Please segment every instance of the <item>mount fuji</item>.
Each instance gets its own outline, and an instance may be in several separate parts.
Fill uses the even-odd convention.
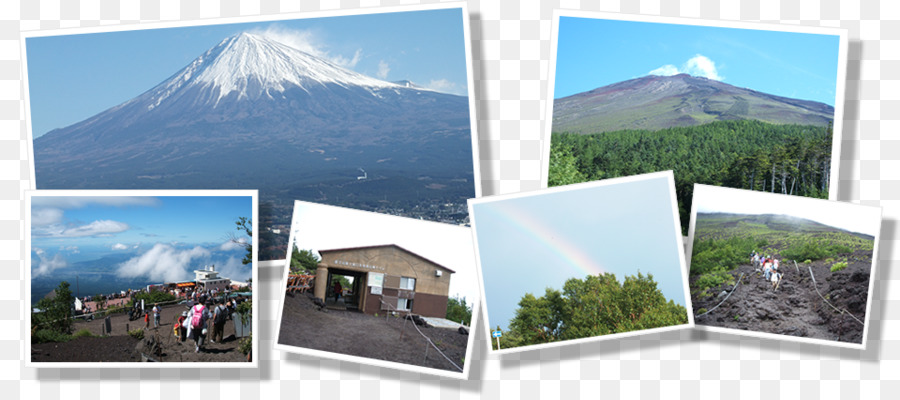
[[[50,189],[260,189],[260,201],[272,203],[274,216],[269,222],[262,216],[263,228],[288,223],[293,200],[307,200],[377,211],[387,209],[399,214],[425,203],[456,203],[475,196],[469,98],[421,88],[406,81],[392,83],[367,76],[262,36],[243,32],[221,41],[168,79],[136,97],[71,126],[51,131],[33,141],[37,188]],[[367,172],[365,180],[358,177],[359,168]]]

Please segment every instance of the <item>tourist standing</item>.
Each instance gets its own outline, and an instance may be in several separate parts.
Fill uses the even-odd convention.
[[[224,331],[224,326],[227,319],[228,312],[225,306],[220,299],[215,310],[213,318],[213,322],[214,326],[213,331],[213,337],[212,342],[217,343],[215,342],[221,343],[223,339]]]
[[[190,331],[192,337],[195,342],[195,352],[199,352],[203,345],[203,340],[206,333],[206,320],[208,319],[209,315],[207,308],[201,303],[196,303],[191,309],[188,315],[191,327]]]
[[[153,308],[152,309],[153,316],[154,320],[154,325],[157,329],[160,325],[160,311],[161,311],[158,305],[158,303],[155,303]]]

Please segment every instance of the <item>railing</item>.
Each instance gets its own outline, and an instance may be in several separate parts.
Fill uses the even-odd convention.
[[[423,359],[427,359],[428,353],[428,344],[432,347],[447,361],[457,369],[461,372],[463,372],[463,368],[462,368],[455,363],[438,348],[429,337],[428,337],[420,330],[415,322],[413,322],[413,326],[420,335],[425,339],[426,343],[425,352],[425,358]],[[404,311],[406,312],[404,319],[403,327],[401,329],[401,338],[402,340],[402,335],[405,328],[406,321],[408,321],[411,314],[411,310],[401,310]],[[389,303],[384,302],[383,300],[379,299],[382,305],[386,305],[395,312],[401,312],[398,310]],[[386,321],[387,319],[388,315],[386,317]]]
[[[737,288],[741,283],[744,273],[741,273],[741,274],[736,285],[735,286],[721,302],[711,309],[699,315],[695,316],[695,319],[705,315],[711,312],[717,308],[722,304],[735,292]]]

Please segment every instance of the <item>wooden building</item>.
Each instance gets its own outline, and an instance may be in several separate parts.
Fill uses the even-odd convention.
[[[422,316],[444,318],[449,294],[450,279],[454,271],[396,245],[380,245],[373,246],[325,250],[318,250],[321,257],[316,273],[315,296],[324,300],[327,296],[333,296],[333,275],[341,275],[353,278],[352,288],[345,291],[344,303],[368,314],[384,313],[388,311],[411,312]]]

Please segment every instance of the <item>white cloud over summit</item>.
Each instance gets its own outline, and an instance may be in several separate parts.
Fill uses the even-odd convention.
[[[132,258],[119,265],[117,272],[118,277],[132,278],[144,276],[155,282],[174,282],[191,278],[191,272],[198,264],[198,259],[208,259],[211,254],[209,250],[200,247],[184,250],[180,250],[169,244],[158,243],[142,255]]]
[[[695,76],[703,77],[714,80],[723,81],[724,77],[719,74],[714,61],[703,55],[698,54],[688,60],[679,68],[671,64],[664,65],[649,72],[649,75],[669,76],[681,73],[686,73]]]
[[[333,54],[326,49],[322,44],[323,41],[311,30],[300,30],[288,29],[277,26],[271,26],[263,30],[259,29],[250,31],[250,33],[257,34],[294,48],[314,56],[328,60],[344,68],[354,68],[361,59],[362,55],[362,49],[357,49],[352,56],[348,57],[340,54]]]

